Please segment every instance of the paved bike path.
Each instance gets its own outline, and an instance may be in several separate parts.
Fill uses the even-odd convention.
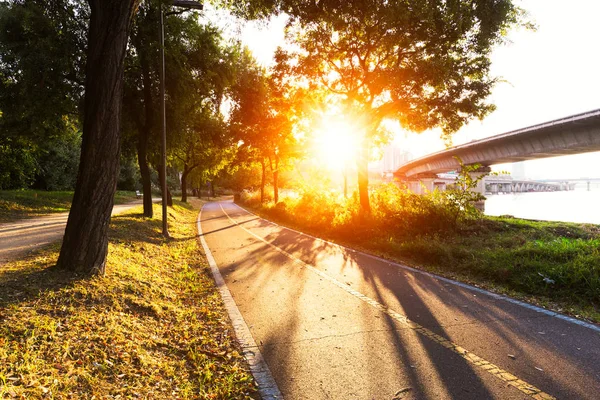
[[[286,399],[390,399],[394,398],[469,399],[511,399],[536,398],[595,399],[600,391],[600,329],[596,326],[583,326],[491,294],[325,242],[262,220],[229,202],[206,204],[200,217],[203,235],[225,281],[257,345],[256,351],[260,351]]]

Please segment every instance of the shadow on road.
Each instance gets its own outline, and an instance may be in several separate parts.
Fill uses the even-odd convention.
[[[532,320],[547,317],[499,300],[495,300],[434,278],[415,274],[382,260],[336,246],[287,229],[275,230],[263,238],[269,242],[283,249],[341,282],[351,282],[353,288],[448,340],[453,340],[447,329],[452,328],[455,334],[462,324],[466,332],[473,325],[478,325],[479,334],[466,334],[459,340],[474,340],[459,343],[477,354],[480,349],[493,347],[510,349],[510,354],[518,354],[518,361],[513,361],[503,354],[506,359],[500,367],[510,369],[517,367],[534,372],[518,372],[521,378],[533,382],[540,379],[533,366],[545,364],[550,368],[560,364],[564,374],[552,380],[544,379],[545,389],[566,398],[587,398],[590,394],[575,389],[569,383],[570,377],[581,375],[581,371],[574,367],[579,359],[565,347],[551,341],[550,337],[531,332]],[[416,335],[424,352],[450,397],[455,398],[490,398],[494,397],[480,377],[485,372],[448,350],[439,351],[441,346],[423,335]],[[414,364],[402,334],[403,326],[386,314],[384,318],[399,358],[404,366]],[[412,388],[419,388],[415,394],[419,397],[431,397],[424,391],[431,382],[409,370]],[[544,354],[543,360],[532,356]],[[364,320],[365,327],[370,321]],[[595,380],[591,373],[589,379]],[[458,385],[457,376],[461,377]]]

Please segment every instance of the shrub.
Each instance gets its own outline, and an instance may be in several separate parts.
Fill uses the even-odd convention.
[[[296,223],[308,228],[333,233],[338,236],[359,235],[409,236],[444,233],[453,231],[456,223],[455,209],[449,206],[445,200],[436,193],[422,196],[403,190],[392,184],[386,184],[378,187],[371,191],[372,215],[361,215],[360,204],[356,193],[348,199],[334,192],[313,189],[305,187],[296,192],[281,197],[281,201],[276,205],[266,202],[261,208],[270,215],[290,219]],[[239,202],[250,207],[260,207],[260,193],[256,191],[243,191],[240,196]]]

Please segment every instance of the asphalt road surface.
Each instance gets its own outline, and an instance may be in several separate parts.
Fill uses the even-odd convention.
[[[0,265],[5,262],[19,257],[39,247],[62,239],[68,217],[68,212],[62,213],[52,214],[39,217],[24,219],[9,223],[0,224]],[[142,204],[142,199],[125,204],[117,205],[113,207],[112,215],[120,214],[134,207]]]
[[[284,399],[551,399],[600,399],[600,329],[594,325],[585,326],[485,292],[334,245],[270,223],[246,212],[229,201],[206,204],[200,216],[203,236],[257,346],[268,366]]]

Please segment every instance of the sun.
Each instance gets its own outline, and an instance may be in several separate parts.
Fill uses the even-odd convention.
[[[347,121],[341,118],[330,118],[325,119],[321,122],[320,126],[316,133],[314,141],[315,148],[315,152],[320,164],[325,166],[330,169],[341,170],[353,163],[356,157],[358,146],[358,139],[356,129]]]

